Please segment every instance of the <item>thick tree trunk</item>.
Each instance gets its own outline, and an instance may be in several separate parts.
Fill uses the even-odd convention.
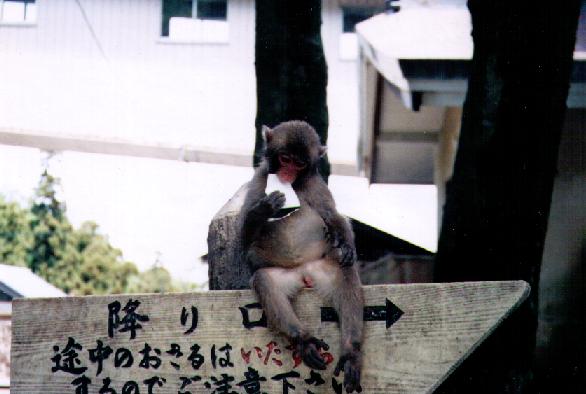
[[[315,128],[323,144],[327,142],[328,120],[328,113],[326,100],[327,68],[321,37],[321,0],[256,0],[256,55],[257,98],[256,135],[254,157],[254,166],[259,163],[262,153],[262,145],[261,128],[263,124],[272,127],[283,121],[292,120],[305,120]],[[320,164],[320,173],[327,179],[330,171],[329,162],[325,158]]]
[[[453,176],[447,186],[447,193],[436,263],[436,281],[504,280],[522,279],[530,283],[532,291],[529,301],[442,386],[440,392],[502,392],[514,393],[530,391],[530,367],[535,341],[539,274],[557,160],[558,147],[564,116],[579,9],[579,0],[567,0],[553,3],[544,1],[469,0],[473,24],[474,54],[463,116],[462,128]]]

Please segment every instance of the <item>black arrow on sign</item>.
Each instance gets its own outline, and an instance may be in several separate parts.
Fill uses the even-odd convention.
[[[400,319],[404,312],[397,306],[388,299],[385,299],[385,306],[368,306],[364,307],[363,320],[366,321],[385,321],[387,330],[390,327]],[[333,307],[321,307],[321,322],[338,322],[339,318],[337,313]]]

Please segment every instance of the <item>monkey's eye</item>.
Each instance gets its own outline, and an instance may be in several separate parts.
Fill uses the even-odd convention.
[[[306,164],[302,161],[289,155],[285,154],[280,154],[279,157],[279,161],[281,165],[292,167],[298,170],[300,170],[306,167]]]
[[[289,165],[292,164],[293,160],[292,159],[289,155],[284,154],[280,154],[279,156],[279,160],[281,164],[285,165]]]
[[[293,165],[298,169],[302,169],[306,167],[306,164],[303,162],[297,159],[294,159],[293,161]]]

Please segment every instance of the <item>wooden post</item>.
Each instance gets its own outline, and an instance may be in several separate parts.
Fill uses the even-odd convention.
[[[209,290],[230,290],[245,289],[250,287],[249,282],[251,275],[248,265],[243,264],[239,264],[239,260],[233,254],[235,247],[237,218],[246,195],[248,184],[244,184],[236,193],[220,210],[213,218],[209,227],[208,236],[208,266]]]
[[[343,376],[332,376],[338,359],[340,335],[332,308],[322,303],[312,290],[305,290],[295,299],[294,307],[300,318],[313,333],[331,346],[324,357],[328,365],[325,371],[313,371],[301,364],[286,340],[268,329],[254,294],[249,290],[156,295],[124,295],[15,300],[13,304],[11,394],[133,393],[174,394],[185,392],[208,394],[214,392],[245,393],[245,384],[258,384],[259,392],[274,394],[286,392],[285,385],[290,384],[290,393],[342,393]],[[524,281],[368,286],[364,287],[365,301],[364,365],[362,383],[364,393],[431,393],[527,296],[530,288]]]

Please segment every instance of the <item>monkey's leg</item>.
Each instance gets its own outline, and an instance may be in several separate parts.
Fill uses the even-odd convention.
[[[362,363],[362,355],[361,348],[363,337],[363,307],[364,303],[362,289],[356,266],[340,267],[339,275],[337,275],[337,283],[333,288],[332,299],[334,306],[338,313],[340,321],[341,337],[341,355],[338,363],[335,369],[334,373],[337,377],[341,371],[344,371],[344,385],[348,393],[363,391],[360,384]]]
[[[326,369],[326,364],[319,352],[320,347],[327,351],[328,346],[323,342],[310,335],[299,320],[292,307],[290,298],[299,292],[303,285],[303,279],[301,274],[293,269],[287,269],[276,267],[257,269],[252,278],[252,287],[256,293],[266,314],[269,325],[287,336],[297,348],[305,364],[310,368],[322,370]]]
[[[325,259],[309,263],[304,266],[304,274],[310,276],[315,289],[323,298],[332,302],[339,316],[341,335],[341,352],[339,360],[334,372],[337,377],[341,371],[344,371],[344,385],[348,393],[363,391],[360,384],[362,361],[361,347],[363,336],[363,293],[356,266],[341,267],[336,259]]]

